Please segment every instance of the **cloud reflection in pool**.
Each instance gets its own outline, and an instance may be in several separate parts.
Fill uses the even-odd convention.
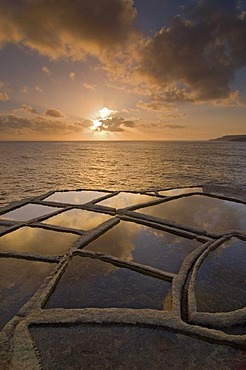
[[[112,228],[100,237],[86,246],[85,250],[90,250],[107,254],[129,261],[132,261],[170,272],[177,273],[185,257],[201,244],[197,241],[188,239],[168,233],[164,231],[153,228],[130,222],[121,221],[120,223]]]
[[[54,225],[58,225],[63,227],[67,227],[85,230],[88,230],[96,227],[100,224],[110,219],[112,216],[106,214],[84,210],[77,209],[73,209],[50,218],[44,221],[44,223]]]
[[[53,231],[49,230],[45,230],[40,228],[23,227],[13,232],[4,235],[0,237],[0,250],[9,251],[31,253],[36,253],[44,255],[53,255],[64,254],[71,247],[73,243],[79,236],[73,234]]]
[[[170,294],[171,288],[171,283],[138,273],[125,268],[118,268],[109,263],[82,257],[75,257],[71,262],[50,298],[45,308],[54,308],[58,307],[67,308],[84,308],[89,307],[93,308],[114,307],[141,309],[142,308],[149,308],[162,310],[165,303],[165,298]]]
[[[219,234],[234,230],[246,230],[246,205],[203,195],[193,195],[165,202],[161,204],[149,207],[138,209],[137,213],[141,213],[171,221],[185,225],[198,228],[202,230],[206,230],[207,232]]]

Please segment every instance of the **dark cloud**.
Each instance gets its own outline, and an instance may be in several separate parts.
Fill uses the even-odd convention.
[[[132,0],[56,0],[41,0],[37,1],[33,0],[21,0],[15,1],[1,0],[0,7],[0,43],[5,43],[9,42],[22,44],[52,58],[65,57],[69,57],[73,59],[82,59],[88,54],[94,55],[102,57],[105,52],[108,53],[126,44],[130,36],[135,32],[133,24],[136,13],[134,9]]]
[[[0,130],[3,131],[7,131],[11,130],[16,129],[30,128],[32,125],[32,121],[28,118],[23,117],[15,115],[15,114],[4,114],[0,115]]]
[[[0,133],[15,134],[19,134],[23,133],[28,134],[33,134],[37,133],[46,135],[53,134],[60,135],[58,136],[73,134],[79,134],[93,126],[93,120],[86,119],[79,121],[74,121],[62,119],[59,116],[58,119],[43,115],[24,116],[19,113],[24,110],[26,110],[32,107],[23,105],[22,109],[11,114],[0,114]],[[113,117],[112,119],[108,119],[100,120],[101,126],[95,129],[95,131],[123,132],[126,128],[135,127],[135,122],[126,120],[122,118]]]
[[[162,87],[167,101],[205,101],[224,98],[228,97],[231,92],[230,88],[236,69],[246,66],[246,19],[243,14],[239,1],[231,0],[200,0],[192,2],[192,6],[185,8],[184,14],[173,19],[168,27],[164,27],[152,37],[148,38],[144,43],[141,49],[140,56],[141,61],[138,68],[138,73],[149,82]]]
[[[56,118],[63,118],[64,116],[64,115],[61,111],[54,109],[49,109],[45,111],[45,115]]]
[[[126,127],[130,128],[135,126],[135,123],[132,121],[124,120],[123,118],[117,117],[114,117],[110,118],[104,119],[98,121],[101,122],[101,125],[96,128],[95,131],[105,131],[116,132],[120,132],[124,131]]]
[[[20,115],[16,114],[0,114],[0,132],[15,133],[28,132],[29,134],[32,133],[55,134],[63,135],[82,132],[85,127],[89,127],[84,123],[88,122],[86,120],[81,122],[68,122],[64,120],[58,120],[39,115],[31,117],[24,117]]]
[[[242,107],[240,92],[235,93],[232,89],[236,69],[246,68],[246,13],[240,0],[192,0],[185,2],[182,12],[156,33],[147,38],[140,38],[136,31],[134,24],[136,13],[133,0],[28,0],[0,0],[0,45],[10,42],[23,45],[55,59],[62,57],[78,60],[84,59],[89,55],[97,56],[103,64],[99,66],[110,76],[107,85],[117,83],[117,87],[129,92],[146,95],[151,98],[147,101],[138,101],[138,108],[156,111],[164,111],[172,108],[172,104],[179,102],[204,102],[211,101],[222,105]],[[116,122],[105,122],[98,129],[109,127],[116,130],[121,130],[121,126]],[[83,87],[91,91],[95,88],[92,84],[84,83]],[[41,69],[48,75],[52,74],[46,65]],[[7,96],[1,93],[0,100],[6,100]],[[70,78],[74,78],[75,74],[71,71]]]

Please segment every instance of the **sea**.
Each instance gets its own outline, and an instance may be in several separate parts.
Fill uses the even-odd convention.
[[[0,142],[0,167],[1,171],[0,184],[0,205],[3,206],[11,202],[25,198],[40,195],[50,190],[75,189],[135,190],[155,190],[159,189],[207,184],[226,185],[246,189],[246,142],[192,141],[104,141],[82,142]]]

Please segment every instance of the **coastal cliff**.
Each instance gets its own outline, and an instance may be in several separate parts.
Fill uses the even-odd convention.
[[[209,140],[212,141],[233,141],[242,142],[246,142],[246,135],[225,135],[227,136],[223,136],[219,138]]]

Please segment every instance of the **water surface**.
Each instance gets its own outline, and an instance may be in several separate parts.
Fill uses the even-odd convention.
[[[109,255],[128,261],[132,261],[170,272],[177,273],[185,257],[201,244],[197,241],[184,238],[167,232],[133,223],[121,221],[120,223],[112,228],[104,234],[89,244],[84,249],[103,253]]]
[[[246,264],[246,242],[233,237],[231,240],[223,244],[210,253],[203,263],[198,273],[196,285],[196,291],[197,307],[198,311],[213,312],[221,312],[232,311],[246,306],[246,272],[245,268]]]
[[[21,227],[20,229],[11,232],[7,234],[0,237],[0,250],[7,251],[30,253],[36,253],[44,255],[56,255],[63,254],[69,250],[73,243],[80,236],[70,233],[58,232],[39,228],[25,227]]]
[[[3,204],[30,196],[40,195],[49,190],[86,188],[91,189],[135,190],[159,188],[180,187],[203,184],[223,184],[246,188],[246,143],[234,142],[213,142],[206,141],[202,142],[0,142],[0,165],[1,171],[0,202]]]
[[[0,312],[0,331],[6,323],[15,315],[22,306],[34,293],[51,270],[55,268],[55,265],[41,262],[21,260],[12,258],[0,258],[0,295],[1,299]]]
[[[75,257],[70,263],[67,269],[58,284],[54,292],[49,299],[46,308],[53,308],[57,307],[68,308],[101,308],[105,307],[132,308],[136,309],[145,308],[149,308],[161,310],[165,307],[165,299],[170,295],[171,289],[171,283],[138,273],[125,268],[119,268],[109,263],[82,257]]]
[[[246,205],[244,204],[233,202],[203,195],[191,195],[186,197],[172,200],[153,206],[139,209],[135,213],[140,213],[171,221],[187,226],[198,228],[206,231],[210,233],[220,234],[235,230],[246,231]]]

